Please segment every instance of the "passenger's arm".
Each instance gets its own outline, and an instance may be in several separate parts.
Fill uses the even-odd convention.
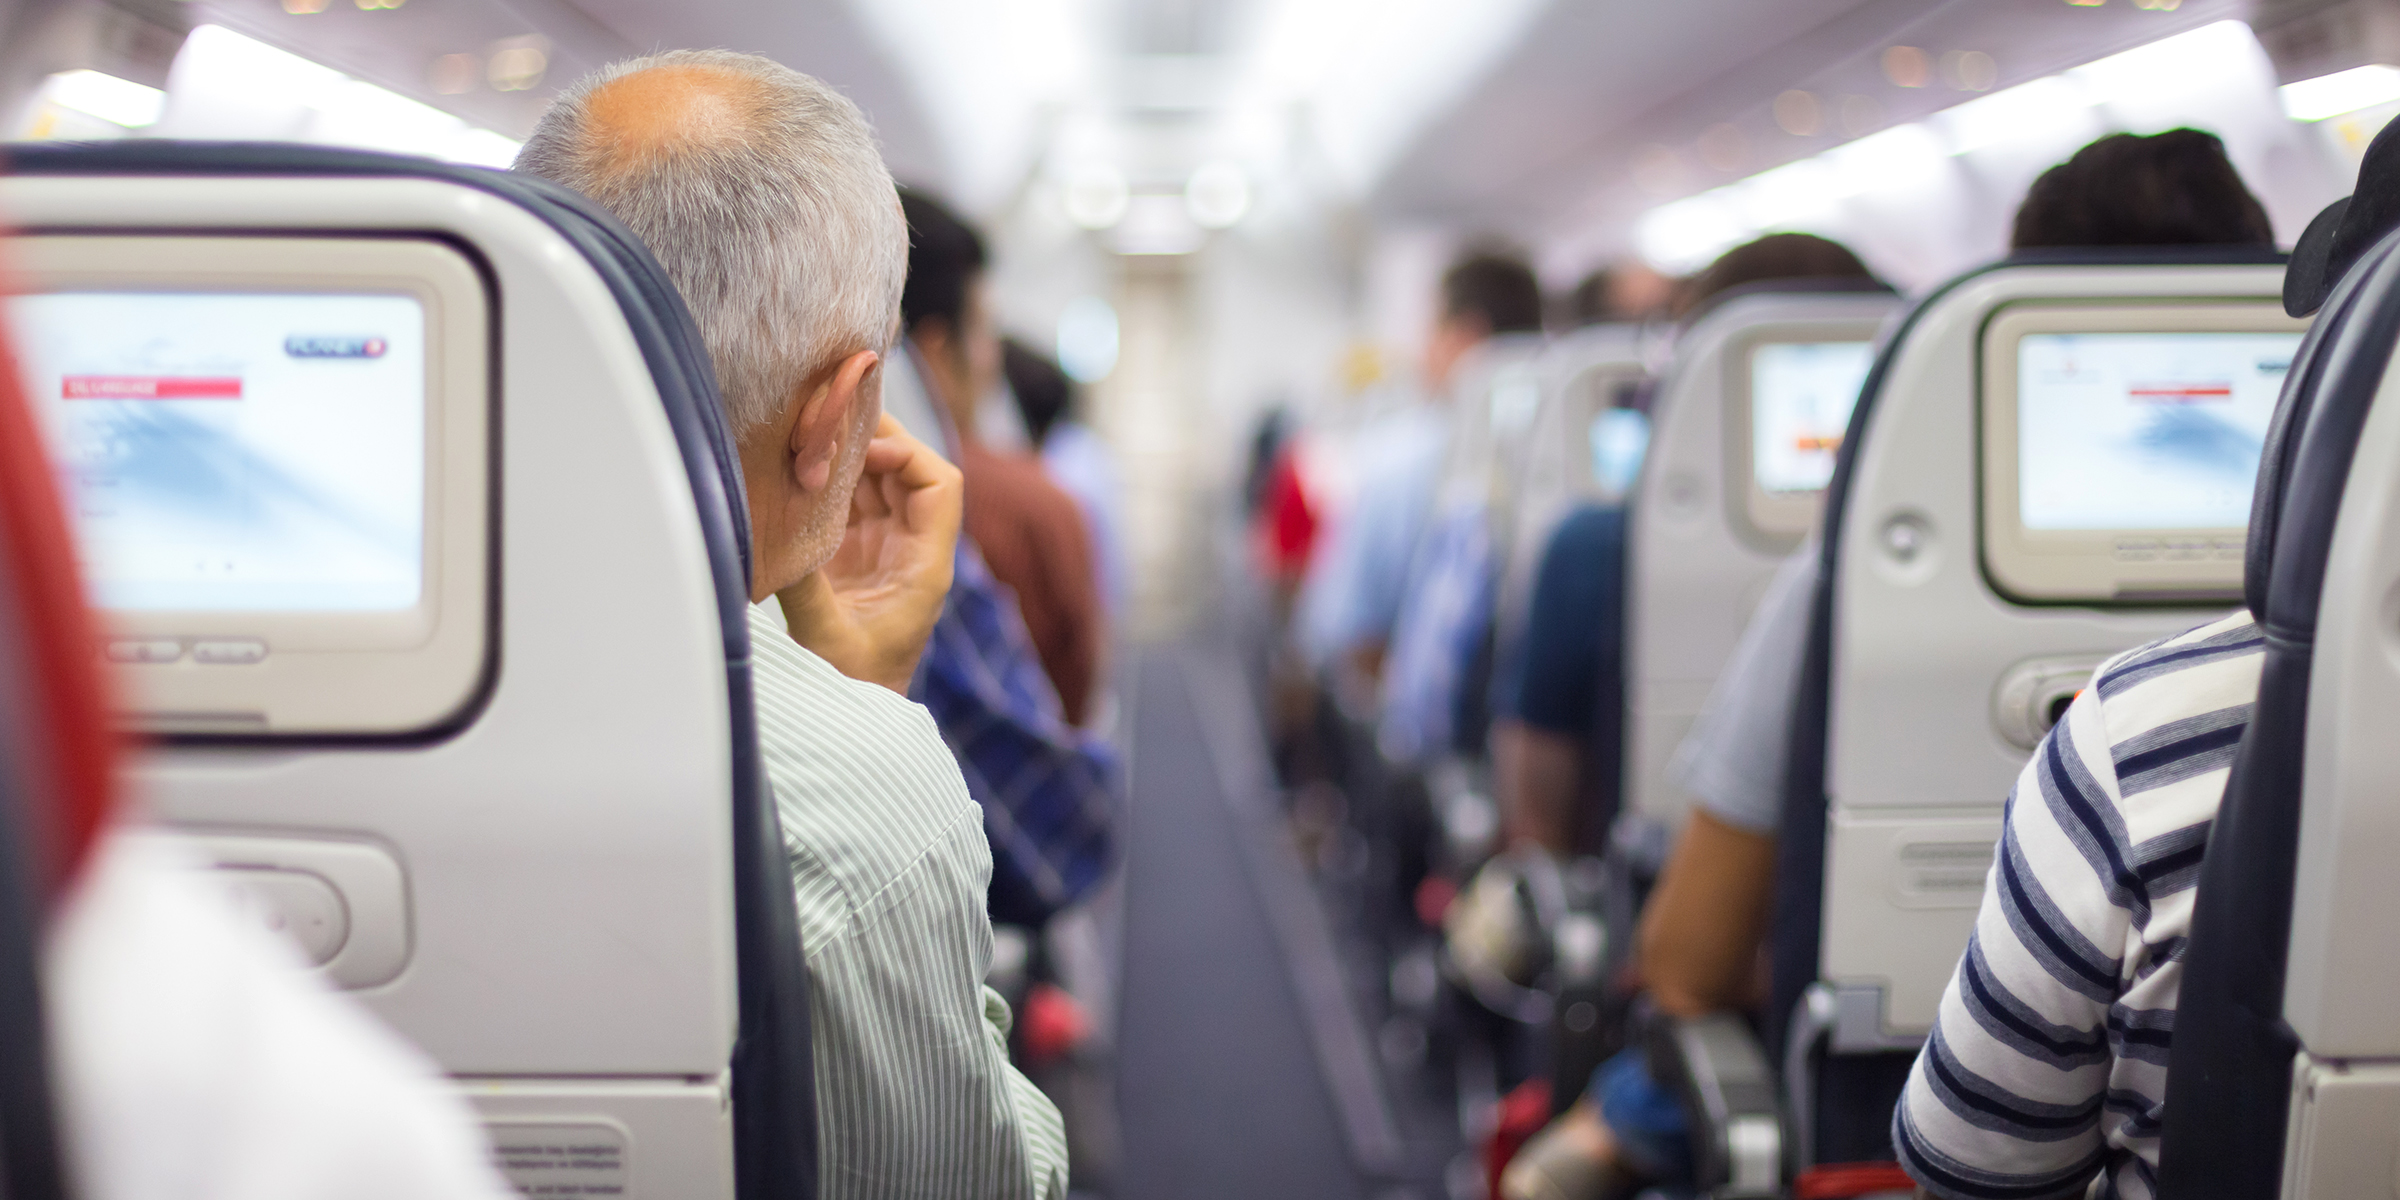
[[[875,897],[842,937],[808,945],[826,1194],[881,1200],[1064,1200],[1069,1162],[1060,1115],[1054,1105],[1007,1060],[1009,1009],[983,981],[990,964],[991,938],[984,909],[989,859],[979,815],[970,808],[907,873]]]
[[[1563,859],[1572,854],[1584,751],[1579,739],[1512,718],[1495,719],[1490,736],[1495,788],[1502,818],[1504,838],[1511,845],[1534,844]]]
[[[1920,1054],[1894,1116],[1893,1141],[1902,1165],[1934,1195],[1966,1200],[1987,1196],[2079,1193],[2100,1166],[2103,1105],[2112,1085],[2112,1068],[2122,1069],[2134,1108],[2121,1114],[2136,1139],[2144,1122],[2155,1128],[2160,1114],[2141,1105],[2142,1093],[2163,1094],[2165,1039],[2144,1021],[2122,1031],[2124,1062],[2112,1056],[2110,1021],[2128,946],[2138,944],[2123,885],[2093,868],[2092,813],[2115,813],[2118,787],[2096,689],[2087,689],[2037,750],[2011,793],[2004,830],[1970,941],[1938,1008],[1934,1033]],[[2145,973],[2132,987],[2175,986],[2175,972]]]
[[[1716,1012],[1749,1007],[1756,996],[1759,960],[1771,897],[1775,836],[1740,829],[1701,809],[1694,809],[1644,910],[1639,937],[1640,969],[1657,1007],[1671,1016],[1693,1018]]]
[[[846,537],[827,565],[778,595],[793,638],[850,677],[905,694],[951,587],[954,553],[962,520],[963,484],[960,472],[886,414],[865,453],[865,465],[853,498]]]

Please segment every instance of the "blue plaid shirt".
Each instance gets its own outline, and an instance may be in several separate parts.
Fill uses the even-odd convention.
[[[994,861],[989,910],[996,921],[1037,927],[1093,890],[1111,865],[1117,820],[1117,755],[1109,743],[1065,723],[1055,689],[1043,672],[1012,596],[996,581],[972,544],[960,540],[952,589],[909,694],[929,709],[961,767],[970,793],[980,806]]]

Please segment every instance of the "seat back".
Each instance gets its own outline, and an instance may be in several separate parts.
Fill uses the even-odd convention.
[[[1795,281],[1726,297],[1682,335],[1655,400],[1649,446],[1630,509],[1626,620],[1626,811],[1667,830],[1679,828],[1691,800],[1667,781],[1668,765],[1723,669],[1778,564],[1798,546],[1812,521],[1829,448],[1783,444],[1827,432],[1807,420],[1812,402],[1827,408],[1837,433],[1878,332],[1900,308],[1898,297],[1856,281]]]
[[[109,148],[22,148],[0,186],[0,207],[25,228],[28,291],[117,279],[128,292],[388,293],[390,281],[356,276],[337,240],[373,242],[455,265],[471,283],[427,304],[443,370],[471,360],[483,370],[443,378],[441,397],[472,393],[479,404],[428,421],[424,593],[473,586],[441,610],[427,644],[470,631],[469,685],[426,716],[315,727],[309,708],[272,708],[248,721],[147,712],[161,736],[133,768],[158,817],[298,929],[326,971],[442,1064],[483,1112],[514,1178],[663,1195],[809,1197],[817,1184],[805,972],[775,809],[759,768],[749,685],[747,516],[707,356],[671,282],[633,235],[586,201],[536,180],[409,159],[283,146],[122,143]],[[306,631],[264,638],[252,659],[207,658],[155,611],[115,612],[176,656],[116,668],[137,711],[155,694],[221,686],[208,675],[281,662]],[[210,239],[242,239],[263,261],[217,280],[179,276],[142,283],[141,248],[179,263]],[[282,349],[291,359],[385,353],[347,336],[376,330],[293,328]],[[371,685],[334,667],[317,678],[332,711]],[[79,386],[40,372],[112,369],[61,363],[64,349],[33,368],[63,399]],[[231,345],[214,361],[238,382],[251,367]],[[415,446],[404,425],[392,453]]]
[[[2400,974],[2388,931],[2399,893],[2391,876],[2393,815],[2400,779],[2387,721],[2400,686],[2390,655],[2391,599],[2400,568],[2394,501],[2400,490],[2400,408],[2390,367],[2400,335],[2400,245],[2388,240],[2355,266],[2322,312],[2281,410],[2260,479],[2248,591],[2266,640],[2259,695],[2231,771],[2200,868],[2170,1064],[2161,1158],[2161,1194],[2198,1197],[2355,1196],[2399,1185],[2388,1134],[2400,1114],[2400,1024],[2392,1004]]]
[[[1554,340],[1541,356],[1538,400],[1513,477],[1508,481],[1512,529],[1500,571],[1498,608],[1502,643],[1512,644],[1531,602],[1531,593],[1540,558],[1559,522],[1577,505],[1622,502],[1648,443],[1648,418],[1636,404],[1648,376],[1645,329],[1631,325],[1601,325],[1576,331]]]
[[[1488,676],[1496,588],[1516,530],[1514,481],[1521,472],[1541,397],[1543,343],[1538,335],[1505,335],[1489,340],[1460,365],[1452,386],[1448,439],[1435,492],[1410,566],[1409,583],[1392,637],[1377,735],[1384,752],[1396,762],[1417,766],[1480,744],[1484,683]]]
[[[2238,599],[2242,518],[2258,435],[2302,331],[2279,311],[2280,262],[2251,252],[2097,252],[2011,259],[1952,281],[1916,307],[1884,350],[1852,422],[1831,490],[1813,618],[1797,696],[1778,862],[1771,1034],[1790,1034],[1782,1050],[1802,1161],[1886,1158],[1890,1102],[1932,1019],[1974,921],[2008,792],[2032,747],[2104,657],[2212,618]],[[2205,470],[2232,481],[2215,535],[2146,534],[2160,519],[2141,506],[2157,493],[2191,495],[2189,479],[2152,479],[2133,445],[2191,457],[2189,430],[2159,426],[2207,413]],[[2189,332],[2215,349],[2158,351]],[[1808,1057],[1821,1038],[1832,1057],[1817,1071]],[[2097,573],[2087,580],[2055,566],[2072,559]]]

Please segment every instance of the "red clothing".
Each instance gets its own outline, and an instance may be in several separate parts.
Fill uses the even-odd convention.
[[[962,447],[959,465],[965,481],[965,528],[997,580],[1013,592],[1040,661],[1058,693],[1066,720],[1079,725],[1085,719],[1102,657],[1104,621],[1088,531],[1077,503],[1049,479],[1037,458],[996,451],[970,441]]]
[[[1261,562],[1269,580],[1296,587],[1306,572],[1320,523],[1301,475],[1293,438],[1277,451],[1270,470],[1266,499],[1254,534]]]

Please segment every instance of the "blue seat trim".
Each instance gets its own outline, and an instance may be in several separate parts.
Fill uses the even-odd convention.
[[[2297,860],[2314,641],[2332,540],[2360,437],[2400,339],[2400,234],[2387,239],[2353,268],[2311,334],[2322,351],[2305,388],[2287,391],[2278,418],[2289,468],[2261,474],[2260,498],[2277,501],[2257,517],[2275,530],[2256,611],[2266,645],[2259,696],[2234,762],[2200,869],[2169,1068],[2158,1193],[2184,1200],[2268,1200],[2280,1192],[2292,1060],[2299,1041],[2282,1019]]]
[[[748,618],[752,553],[745,493],[708,355],[681,295],[639,238],[604,210],[567,189],[530,176],[410,157],[282,143],[220,143],[130,140],[89,145],[22,144],[5,147],[6,168],[20,174],[210,177],[417,178],[463,186],[499,197],[538,217],[575,247],[610,288],[651,371],[693,492],[722,624],[731,732],[740,1031],[733,1059],[737,1194],[746,1200],[812,1200],[817,1184],[817,1128],[806,971],[777,813],[758,755]]]

